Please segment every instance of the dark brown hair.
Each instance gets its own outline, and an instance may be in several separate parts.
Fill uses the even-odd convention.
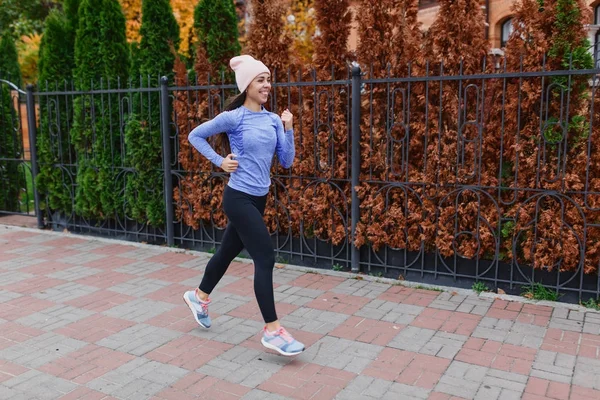
[[[227,100],[225,104],[225,108],[224,111],[231,111],[236,109],[242,106],[246,99],[246,92],[243,92],[234,97]],[[231,153],[231,148],[229,139],[226,133],[224,132],[217,135],[216,141],[215,143],[218,150],[222,149],[227,155]]]

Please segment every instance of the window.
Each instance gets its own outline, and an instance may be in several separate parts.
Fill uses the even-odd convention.
[[[512,18],[510,18],[506,20],[506,21],[502,23],[501,30],[501,47],[505,47],[510,37],[514,30],[513,24],[512,22]]]

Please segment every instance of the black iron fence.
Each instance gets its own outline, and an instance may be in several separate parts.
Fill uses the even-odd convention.
[[[443,65],[410,70],[398,78],[353,68],[346,76],[324,79],[313,72],[274,77],[274,89],[267,108],[279,113],[287,107],[295,114],[296,158],[293,168],[285,170],[275,162],[266,218],[279,261],[364,272],[382,276],[464,286],[480,281],[511,292],[537,281],[564,294],[567,301],[600,297],[600,279],[596,271],[600,263],[600,127],[597,122],[600,111],[597,70],[510,72],[505,67],[476,74],[446,73]],[[31,175],[53,171],[54,189],[46,184],[32,211],[52,228],[211,251],[219,245],[225,222],[219,199],[228,175],[201,161],[182,136],[204,120],[218,114],[236,90],[231,84],[177,85],[162,79],[157,87],[99,83],[94,90],[83,92],[62,84],[24,91],[12,90],[27,100],[31,164],[20,153],[0,155],[3,174],[9,164],[32,165]],[[162,179],[147,182],[132,192],[129,183],[142,172],[131,161],[127,129],[132,114],[138,113],[148,124],[158,126],[160,151],[152,168]],[[85,214],[77,201],[82,190],[95,186],[79,174],[84,163],[99,177],[104,167],[89,164],[101,153],[118,200],[108,213]],[[131,210],[142,192],[163,197],[163,223],[148,224]],[[102,128],[112,138],[82,153],[75,150],[82,140],[71,133],[75,128],[86,132],[85,140],[98,143]],[[2,138],[22,129],[4,119],[0,123]],[[39,107],[38,125],[36,121],[34,97]],[[1,205],[3,213],[20,212]]]

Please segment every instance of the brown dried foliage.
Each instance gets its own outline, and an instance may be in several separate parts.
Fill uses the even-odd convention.
[[[289,62],[290,58],[289,53],[292,42],[292,38],[285,30],[285,17],[287,9],[287,4],[282,0],[258,0],[252,2],[251,12],[252,16],[251,22],[248,27],[248,32],[245,45],[244,52],[260,60],[273,70],[284,71],[289,67]]]
[[[200,221],[210,221],[221,227],[225,227],[226,219],[221,206],[223,186],[223,181],[215,177],[211,178],[210,173],[213,165],[192,147],[188,140],[188,134],[196,126],[208,118],[209,98],[205,91],[195,91],[181,90],[176,92],[173,104],[174,117],[178,130],[179,147],[178,160],[183,170],[188,172],[179,182],[179,186],[174,189],[174,199],[177,206],[177,216],[187,225],[195,229],[199,228]],[[197,47],[194,67],[198,86],[208,84],[209,72],[212,68],[209,64],[203,46]],[[175,64],[175,82],[177,86],[189,86],[186,67],[182,60],[178,57]],[[215,97],[211,92],[211,98],[215,104]]]
[[[370,245],[376,250],[384,246],[412,250],[437,250],[443,257],[487,258],[500,251],[502,259],[549,269],[574,270],[582,262],[586,273],[595,271],[600,258],[599,228],[584,225],[600,222],[600,196],[580,194],[585,191],[600,191],[600,124],[567,126],[567,139],[553,143],[543,136],[558,132],[548,119],[560,115],[561,108],[554,88],[546,99],[550,78],[486,79],[484,91],[481,80],[415,82],[367,87],[362,99],[361,144],[361,181],[381,182],[361,185],[358,189],[362,204],[357,238],[350,238],[349,134],[348,87],[318,85],[302,90],[302,102],[297,88],[290,89],[292,111],[296,116],[296,161],[290,172],[274,166],[275,180],[264,217],[271,232],[286,232],[339,244],[349,238],[359,246]],[[421,76],[439,74],[443,65],[443,75],[493,73],[494,62],[483,63],[490,46],[484,38],[484,20],[478,0],[442,0],[439,16],[425,38],[419,32],[417,0],[385,0],[374,2],[364,0],[359,3],[359,35],[358,60],[369,79],[409,74]],[[346,49],[351,20],[347,0],[314,0],[319,31],[312,64],[300,78],[305,81],[347,79],[352,54]],[[514,9],[516,31],[506,50],[506,71],[538,71],[557,37],[555,5],[557,0],[545,0],[545,11],[540,11],[537,0],[523,0]],[[219,209],[221,192],[210,187],[207,180],[190,181],[186,196],[194,211],[185,221],[196,228],[198,219],[208,220],[211,210]],[[588,120],[592,103],[594,122],[600,118],[600,95],[594,91],[591,100],[583,78],[570,84],[568,120],[583,116]],[[562,53],[546,58],[545,69],[562,69]],[[261,45],[277,45],[281,34],[264,31]],[[582,24],[586,16],[573,26],[571,40],[585,37]],[[189,168],[210,171],[199,158]],[[534,195],[536,190],[553,191],[551,195]],[[548,104],[548,117],[543,114],[540,104]],[[273,59],[269,63],[285,65],[285,60]],[[188,135],[180,136],[182,151]],[[188,118],[202,119],[197,110]],[[187,121],[177,121],[182,133]],[[579,252],[585,237],[586,254]],[[205,110],[208,99],[197,109]],[[548,125],[540,132],[540,123]]]

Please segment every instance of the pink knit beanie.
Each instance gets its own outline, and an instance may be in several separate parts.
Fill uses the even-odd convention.
[[[269,69],[261,62],[248,55],[242,55],[231,58],[230,62],[230,66],[235,73],[236,81],[239,91],[243,93],[255,77],[265,72],[270,73]]]

